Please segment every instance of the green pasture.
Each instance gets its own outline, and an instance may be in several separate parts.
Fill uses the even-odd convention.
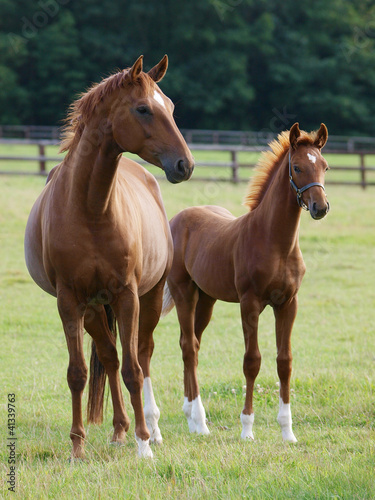
[[[239,418],[244,399],[242,365],[244,349],[238,305],[217,303],[212,320],[203,337],[199,363],[199,378],[211,434],[207,436],[190,435],[182,410],[183,396],[183,369],[179,345],[179,330],[175,311],[161,321],[155,334],[155,350],[152,363],[152,376],[156,399],[161,412],[160,426],[164,440],[162,446],[154,448],[154,460],[138,460],[134,434],[134,417],[126,389],[123,394],[132,423],[126,444],[120,448],[110,446],[112,411],[108,400],[103,426],[88,427],[85,462],[73,463],[68,462],[70,451],[71,400],[66,378],[68,354],[54,299],[43,292],[32,282],[25,267],[23,253],[23,235],[28,213],[45,181],[41,177],[0,176],[0,325],[1,343],[0,400],[1,422],[0,442],[1,498],[37,499],[167,499],[371,499],[375,493],[375,189],[332,186],[327,188],[331,209],[327,219],[314,222],[307,213],[302,213],[300,241],[307,269],[299,297],[299,310],[293,333],[292,411],[297,445],[284,444],[277,421],[278,397],[273,311],[267,309],[261,317],[259,339],[263,358],[255,395],[254,443],[240,440],[241,426]],[[215,182],[190,182],[176,185],[160,182],[169,217],[184,207],[200,204],[221,204],[237,215],[244,213],[242,202],[246,185]],[[8,457],[7,396],[10,392],[16,394],[16,494],[7,493]],[[327,175],[335,176],[334,167]]]
[[[222,179],[226,180],[230,179],[232,175],[231,168],[226,166],[218,166],[214,167],[209,164],[214,162],[227,164],[231,162],[230,152],[221,151],[205,151],[197,150],[192,152],[197,164],[195,171],[194,179],[204,178],[214,180]],[[325,156],[332,169],[330,173],[328,181],[335,182],[361,182],[359,171],[344,171],[335,169],[335,167],[344,167],[359,168],[360,164],[360,159],[359,155],[345,154],[339,155],[327,154]],[[25,156],[33,157],[39,154],[37,145],[0,144],[0,156],[27,157]],[[34,161],[4,160],[0,160],[0,172],[13,172],[18,171],[31,173],[35,173],[39,171],[39,163]],[[239,178],[244,181],[251,177],[254,169],[250,166],[256,164],[259,157],[259,153],[239,152],[237,161],[240,165],[239,174]],[[46,146],[45,151],[46,156],[63,159],[63,155],[58,153],[58,146]],[[365,158],[365,166],[375,168],[375,155],[367,155]],[[366,177],[368,182],[375,182],[375,171],[368,171]],[[150,170],[158,177],[163,175],[158,167],[150,166]],[[58,162],[47,162],[47,171],[54,167]],[[126,155],[136,160],[138,157],[135,155],[128,154]]]

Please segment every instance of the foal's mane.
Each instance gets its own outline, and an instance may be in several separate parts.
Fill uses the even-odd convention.
[[[278,135],[277,139],[272,140],[269,144],[270,150],[264,151],[261,155],[256,167],[256,173],[249,183],[247,192],[243,204],[248,207],[250,211],[254,210],[261,202],[274,176],[282,162],[283,158],[290,148],[289,131],[283,131]],[[314,145],[317,135],[316,131],[309,133],[302,131],[297,141],[297,146],[304,145]]]
[[[93,115],[97,106],[107,97],[120,88],[131,87],[139,87],[143,92],[148,93],[154,85],[153,81],[147,73],[141,72],[136,79],[131,79],[129,71],[130,67],[111,75],[103,80],[99,83],[93,85],[76,100],[71,105],[65,121],[65,125],[63,128],[62,139],[59,152],[71,151],[78,142],[85,125]]]

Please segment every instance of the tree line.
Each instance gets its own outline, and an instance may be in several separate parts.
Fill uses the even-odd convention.
[[[179,126],[185,128],[280,131],[289,127],[297,120],[304,129],[317,128],[323,120],[331,133],[373,135],[375,131],[375,5],[369,0],[249,0],[136,0],[37,0],[0,0],[0,124],[22,124],[59,125],[70,103],[90,85],[118,69],[129,66],[143,53],[146,70],[157,63],[166,52],[171,65],[160,87],[176,104],[176,120]]]

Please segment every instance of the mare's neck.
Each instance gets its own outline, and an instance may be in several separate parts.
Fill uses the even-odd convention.
[[[287,255],[292,249],[298,245],[301,210],[297,203],[296,196],[290,185],[289,176],[289,172],[288,153],[286,153],[265,194],[260,204],[253,214],[257,219],[265,241],[274,248],[278,248],[282,253]]]
[[[72,174],[70,191],[72,198],[70,201],[76,206],[80,206],[80,210],[85,210],[94,215],[99,216],[108,212],[111,208],[114,196],[114,188],[116,180],[117,169],[121,156],[122,151],[117,144],[113,137],[112,130],[108,127],[96,124],[95,123],[85,126],[79,141],[69,160]]]

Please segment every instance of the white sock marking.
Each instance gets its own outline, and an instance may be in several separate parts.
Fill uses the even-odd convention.
[[[199,434],[209,434],[210,432],[206,424],[206,416],[204,408],[199,394],[193,401],[189,402],[187,397],[184,398],[183,410],[188,422],[189,430],[191,433],[195,432]]]
[[[158,425],[158,421],[160,417],[160,412],[156,404],[153,392],[152,385],[150,377],[146,377],[144,380],[143,388],[145,404],[144,407],[144,412],[147,426],[150,433],[150,441],[158,444],[162,444],[162,438],[160,430]]]
[[[283,440],[294,443],[298,441],[297,440],[292,430],[292,419],[291,412],[290,403],[284,404],[280,396],[279,398],[279,411],[278,415],[277,420],[281,428]]]
[[[316,163],[317,158],[315,154],[313,154],[307,153],[307,155],[310,161],[314,164]]]
[[[254,440],[254,436],[252,431],[254,420],[254,413],[253,413],[249,415],[245,414],[242,412],[240,417],[242,425],[242,429],[241,438],[247,440],[245,439],[250,439]]]
[[[153,458],[153,454],[151,449],[149,445],[149,439],[145,440],[139,439],[135,433],[135,437],[137,444],[138,442],[138,456],[141,458]]]
[[[154,90],[154,94],[153,96],[156,101],[165,108],[165,104],[162,95],[156,90]]]

